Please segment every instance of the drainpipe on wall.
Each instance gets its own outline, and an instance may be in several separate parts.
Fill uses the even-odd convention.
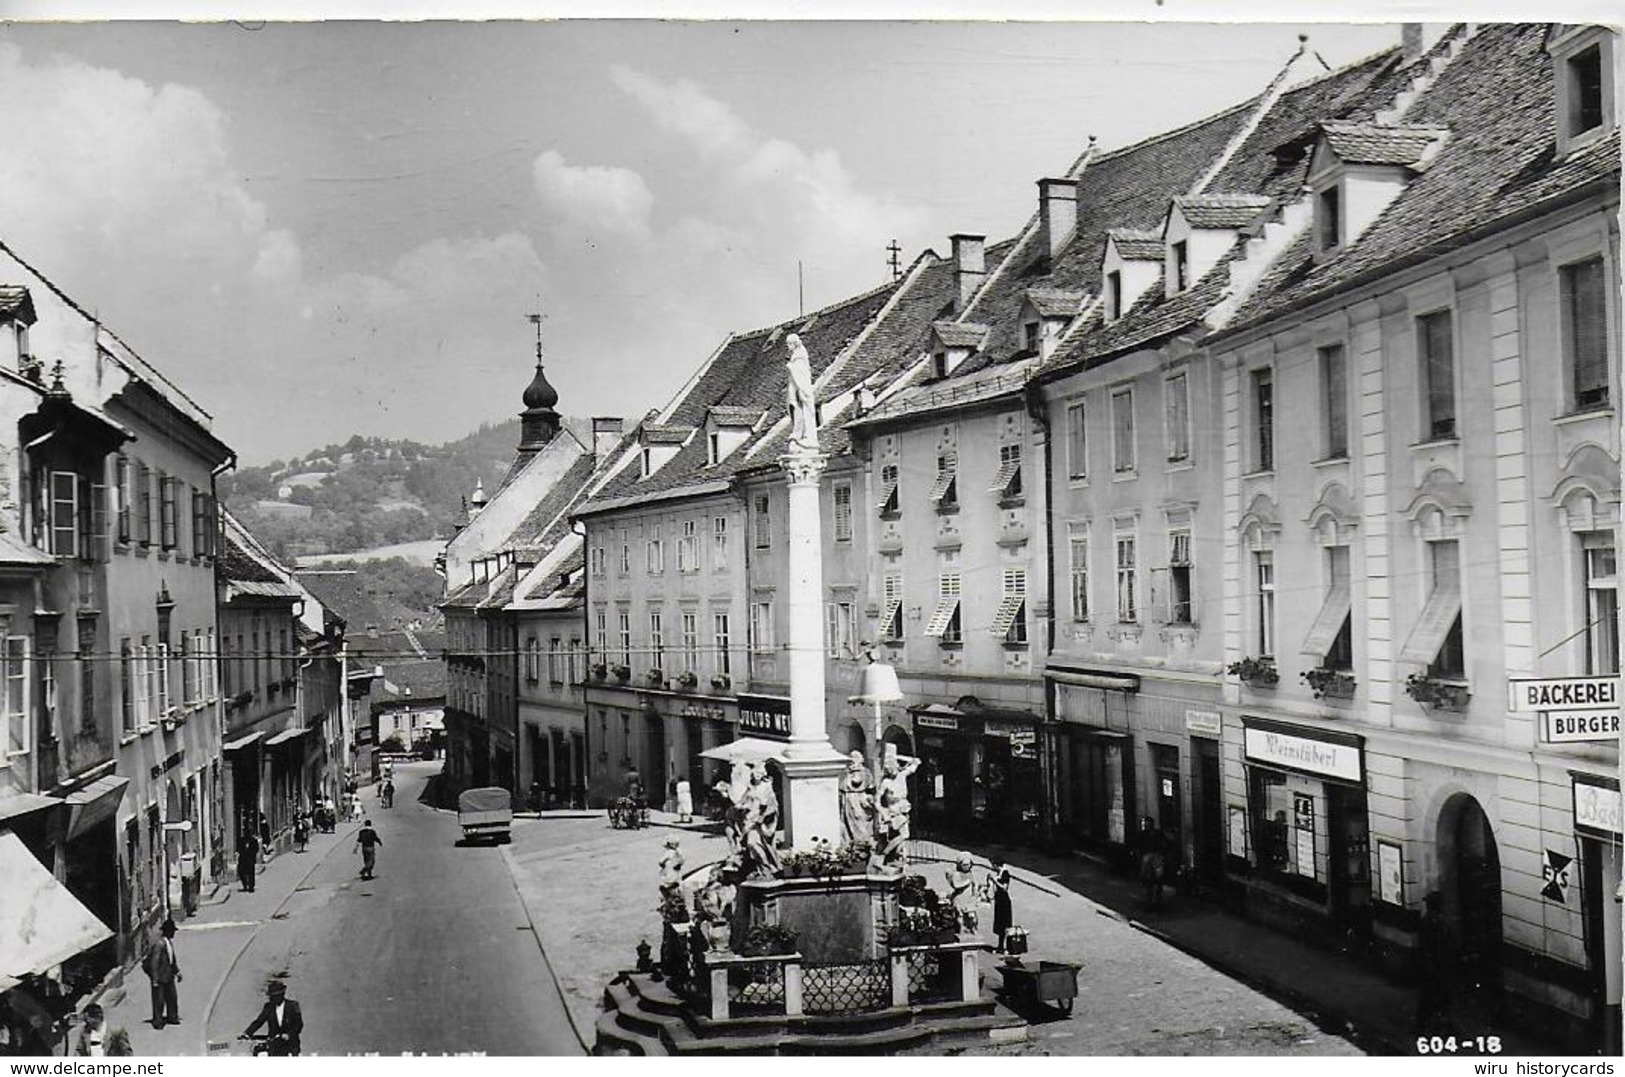
[[[1043,632],[1045,658],[1052,653],[1055,621],[1055,570],[1053,516],[1053,439],[1041,388],[1030,382],[1025,388],[1024,395],[1027,412],[1043,435],[1044,549],[1046,576],[1046,614]],[[1042,736],[1038,740],[1042,793],[1045,801],[1041,818],[1040,835],[1046,848],[1053,846],[1058,800],[1053,694],[1046,677],[1040,672],[1044,703]]]
[[[581,699],[583,726],[582,750],[583,758],[579,761],[583,796],[583,808],[589,807],[592,776],[592,757],[591,714],[586,699],[586,686],[590,680],[592,646],[591,625],[589,619],[591,608],[591,584],[592,558],[585,527],[579,519],[572,517],[569,522],[571,531],[581,536],[584,555],[582,603],[582,640],[585,646],[585,660],[582,665]],[[599,420],[594,419],[594,444],[596,453],[597,437],[597,424]]]

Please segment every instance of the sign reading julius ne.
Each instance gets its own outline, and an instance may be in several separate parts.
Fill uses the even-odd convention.
[[[782,697],[740,695],[738,699],[739,709],[739,728],[753,734],[778,739],[788,739],[790,735],[790,700]]]
[[[1274,764],[1357,783],[1363,780],[1359,747],[1282,733],[1278,731],[1247,726],[1245,730],[1245,751],[1248,759],[1262,763]]]
[[[1509,680],[1510,708],[1516,712],[1527,712],[1594,709],[1618,707],[1620,677],[1591,677]]]

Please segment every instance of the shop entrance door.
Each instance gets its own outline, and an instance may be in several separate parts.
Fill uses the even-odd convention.
[[[972,789],[969,745],[960,739],[932,734],[919,737],[921,766],[911,780],[911,802],[920,809],[921,836],[936,839],[947,839],[964,832],[972,823]]]
[[[662,808],[668,796],[665,735],[662,718],[657,714],[645,714],[645,729],[647,764],[645,771],[645,796],[650,808]]]
[[[1463,986],[1486,998],[1499,988],[1502,917],[1500,867],[1496,842],[1486,815],[1476,800],[1468,794],[1458,794],[1446,803],[1438,822],[1438,840],[1441,868],[1441,891],[1447,920],[1455,925],[1459,948],[1457,967],[1452,972]]]
[[[1169,875],[1184,863],[1184,844],[1182,805],[1182,785],[1179,763],[1179,751],[1177,747],[1152,743],[1149,748],[1155,785],[1154,789],[1156,826],[1166,840],[1171,862]]]
[[[1621,1000],[1622,944],[1621,922],[1614,889],[1621,878],[1621,846],[1618,838],[1607,842],[1588,837],[1581,839],[1583,906],[1586,913],[1588,962],[1592,970],[1600,1017],[1599,1041],[1605,1055],[1619,1055],[1621,1048]]]
[[[1219,742],[1208,738],[1192,738],[1194,788],[1193,793],[1193,825],[1195,833],[1195,867],[1199,880],[1205,884],[1216,884],[1222,879],[1224,854],[1224,816]]]
[[[1343,786],[1327,782],[1325,786],[1328,802],[1330,896],[1332,919],[1341,926],[1362,935],[1369,933],[1371,896],[1368,820],[1365,789]]]

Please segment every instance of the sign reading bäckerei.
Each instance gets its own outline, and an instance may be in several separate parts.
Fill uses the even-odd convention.
[[[1616,676],[1533,679],[1509,679],[1510,708],[1515,712],[1528,712],[1570,710],[1591,710],[1618,706],[1620,677]]]
[[[1275,764],[1302,771],[1320,774],[1355,783],[1363,782],[1360,748],[1354,745],[1336,743],[1289,734],[1270,729],[1247,725],[1244,730],[1245,753],[1249,760],[1269,764]]]

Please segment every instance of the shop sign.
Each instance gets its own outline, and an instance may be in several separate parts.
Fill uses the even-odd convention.
[[[1620,677],[1616,676],[1509,680],[1510,708],[1516,712],[1529,712],[1563,710],[1591,710],[1618,706]]]
[[[1560,904],[1566,904],[1565,891],[1569,885],[1570,878],[1569,867],[1572,862],[1572,858],[1555,850],[1545,849],[1542,867],[1543,886],[1541,895]]]
[[[983,724],[984,735],[1009,739],[1013,741],[1018,733],[1031,731],[1025,726],[1005,721],[993,720],[985,720]]]
[[[1012,747],[1023,745],[1036,745],[1037,739],[1036,730],[1029,728],[1019,728],[1011,731],[1010,736]]]
[[[719,706],[694,703],[684,703],[680,713],[682,717],[701,719],[723,720],[725,716],[723,708]]]
[[[1621,794],[1619,789],[1583,780],[1576,775],[1573,782],[1574,818],[1576,826],[1617,835],[1623,834]]]
[[[1620,713],[1617,709],[1594,711],[1552,711],[1545,714],[1546,739],[1548,743],[1560,743],[1616,740],[1620,735]]]
[[[914,723],[915,727],[958,730],[958,717],[919,713],[914,716]]]
[[[1186,729],[1188,733],[1214,737],[1222,737],[1222,716],[1219,712],[1215,712],[1187,709],[1185,713],[1185,719]]]
[[[755,696],[740,695],[738,699],[739,711],[739,727],[752,733],[772,738],[788,739],[790,735],[790,699],[780,697]]]
[[[150,776],[154,779],[158,779],[166,772],[175,768],[183,762],[185,755],[185,749],[181,748],[173,752],[160,763],[151,767]]]
[[[1358,746],[1324,741],[1248,725],[1245,729],[1245,755],[1251,761],[1273,764],[1356,783],[1363,782],[1360,750]]]

